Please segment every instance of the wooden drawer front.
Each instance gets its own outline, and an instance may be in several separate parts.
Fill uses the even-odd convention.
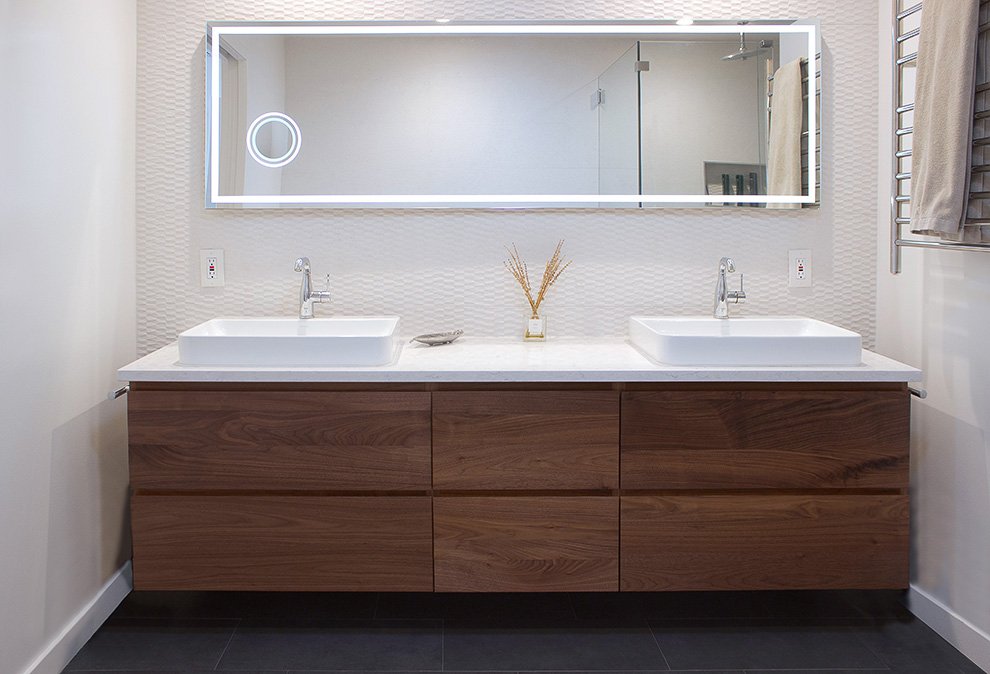
[[[426,392],[342,392],[132,391],[128,401],[131,486],[135,489],[169,489],[366,490],[429,489],[431,485],[430,464],[430,394]]]
[[[622,399],[622,489],[840,488],[844,487],[906,489],[908,484],[909,428],[909,394],[905,391],[675,391],[667,392],[626,392]]]
[[[134,580],[136,590],[381,591],[433,591],[431,503],[429,497],[313,497],[291,496],[185,496],[134,495],[131,500]]]
[[[436,590],[448,592],[585,591],[614,591],[618,589],[618,497],[441,497],[434,500],[435,564]]]
[[[447,391],[433,393],[433,484],[436,489],[609,489],[618,487],[619,407],[618,392],[609,391],[577,392],[545,391],[458,392]]]
[[[839,589],[907,588],[909,582],[908,496],[839,495],[835,496],[737,496],[622,497],[621,587],[622,591],[691,590]]]

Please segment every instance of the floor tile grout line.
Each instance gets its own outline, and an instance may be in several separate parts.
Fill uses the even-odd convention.
[[[730,669],[729,671],[738,671],[744,674],[768,674],[771,672],[804,672],[821,672],[824,674],[834,674],[838,672],[846,673],[844,672],[888,672],[892,671],[888,666],[883,669],[878,669],[875,667],[871,669],[864,669],[861,667],[855,667],[851,668],[847,667],[838,669],[834,667],[815,667],[809,668],[805,667],[800,669],[742,669],[738,670]],[[699,669],[679,669],[675,672],[697,672],[700,674],[709,670]],[[956,674],[954,672],[949,674]]]
[[[220,655],[216,663],[213,668],[214,671],[218,670],[220,663],[235,635],[237,630],[241,623],[241,619],[238,619],[231,634],[226,643],[223,650]]]
[[[179,615],[146,615],[142,616],[132,615],[111,615],[105,622],[120,622],[133,620],[146,621],[161,621],[174,622],[195,621],[230,622],[239,622],[242,618],[228,617],[203,617]]]
[[[570,593],[565,593],[572,612],[573,620],[579,620],[574,602],[573,603],[572,593],[568,592]]]
[[[891,671],[890,663],[872,648],[861,636],[858,632],[853,630],[851,626],[847,626],[846,629],[855,636],[858,641],[884,666],[887,671]],[[878,622],[875,619],[871,619],[871,621],[875,626]]]
[[[660,645],[655,632],[651,624],[650,623],[649,619],[644,619],[643,621],[648,629],[653,640],[657,648],[660,653],[666,667],[668,671],[673,671]]]
[[[396,618],[340,618],[334,619],[334,622],[340,622],[344,623],[349,622],[430,622],[438,623],[443,621],[443,618],[421,617],[400,617]],[[357,672],[362,670],[353,670]]]
[[[806,668],[790,668],[776,669],[770,668],[754,669],[728,670],[731,671],[738,671],[744,674],[767,674],[773,672],[821,672],[829,674],[852,672],[877,673],[881,674],[894,671],[886,667],[882,668],[863,668],[855,667],[851,668],[847,667],[843,668],[827,667],[814,667]],[[677,672],[697,672],[701,673],[709,670],[673,670]]]

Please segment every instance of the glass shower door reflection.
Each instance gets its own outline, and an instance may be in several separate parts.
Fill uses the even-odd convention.
[[[636,69],[639,47],[638,43],[632,46],[614,63],[599,76],[598,83],[599,141],[599,191],[600,195],[617,194],[641,194],[640,186],[639,89],[639,74]],[[602,201],[600,207],[639,207],[634,203],[611,203]]]
[[[642,194],[729,195],[765,194],[766,134],[766,61],[774,56],[774,46],[756,48],[744,58],[726,58],[738,50],[737,43],[729,39],[694,42],[641,41],[639,45],[640,59],[651,65],[640,74]]]

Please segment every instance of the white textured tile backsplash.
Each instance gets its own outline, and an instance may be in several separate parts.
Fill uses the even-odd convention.
[[[503,264],[503,245],[515,242],[525,260],[540,266],[561,237],[572,263],[545,302],[551,336],[625,335],[628,315],[643,313],[698,314],[710,312],[717,260],[730,254],[746,277],[747,305],[731,308],[741,314],[804,314],[862,332],[867,348],[873,345],[875,326],[875,241],[877,166],[877,4],[856,0],[758,0],[653,2],[588,0],[519,1],[505,0],[413,0],[401,4],[369,0],[344,3],[278,0],[138,0],[137,222],[138,226],[138,353],[143,354],[174,340],[178,332],[209,318],[224,315],[291,315],[297,310],[298,276],[291,269],[295,257],[309,255],[317,279],[331,272],[334,303],[316,309],[341,314],[400,314],[403,335],[460,328],[476,335],[506,336],[520,333],[525,302]],[[209,20],[428,20],[441,15],[457,19],[668,19],[688,15],[698,19],[821,18],[823,29],[823,190],[820,210],[766,212],[739,208],[700,210],[656,209],[490,211],[460,210],[206,210],[203,205],[205,22]],[[788,248],[811,248],[814,255],[815,287],[790,290],[786,282]],[[221,289],[199,288],[199,248],[224,248],[227,286]]]

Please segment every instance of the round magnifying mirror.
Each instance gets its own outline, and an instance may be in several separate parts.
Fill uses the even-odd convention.
[[[270,168],[278,168],[289,164],[298,155],[301,145],[301,132],[295,121],[286,114],[277,112],[267,112],[257,117],[248,128],[246,140],[248,151],[252,158],[260,164]]]

